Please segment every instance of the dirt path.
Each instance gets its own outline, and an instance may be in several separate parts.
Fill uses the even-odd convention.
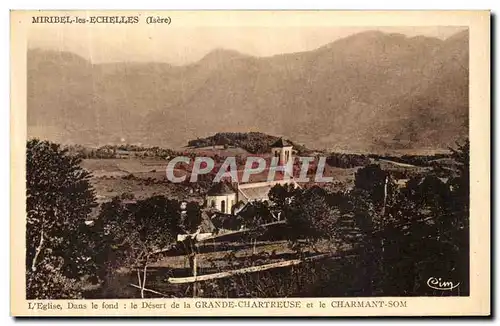
[[[418,168],[419,166],[403,163],[390,160],[384,159],[379,159],[379,161],[380,161],[393,164],[397,166],[404,167],[414,168]]]

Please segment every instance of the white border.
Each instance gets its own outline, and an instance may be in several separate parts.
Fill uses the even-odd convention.
[[[209,2],[184,0],[176,3],[165,3],[165,1],[155,1],[125,2],[121,1],[114,4],[106,3],[102,0],[74,1],[48,1],[42,2],[26,1],[3,1],[1,6],[5,6],[1,18],[1,40],[4,46],[2,55],[3,69],[2,77],[3,86],[2,91],[3,107],[0,111],[0,120],[3,125],[0,129],[0,149],[4,155],[0,162],[2,169],[1,205],[4,209],[3,227],[2,229],[5,233],[2,239],[2,258],[8,262],[10,253],[9,246],[9,218],[10,188],[8,180],[10,179],[10,163],[9,159],[10,145],[9,124],[10,120],[9,111],[10,106],[9,99],[10,78],[9,69],[9,14],[7,9],[50,9],[54,8],[75,9],[194,9],[491,9],[497,13],[498,1],[486,0],[442,2],[422,0],[418,1],[387,1],[375,3],[369,0],[362,1],[358,0],[329,2],[313,0],[305,1],[251,1],[221,1],[213,0]],[[0,272],[5,285],[1,300],[4,311],[2,320],[2,324],[13,324],[14,320],[8,317],[10,296],[7,287],[9,276],[9,268],[3,268]],[[90,320],[82,324],[96,325],[103,324],[103,321]],[[388,320],[377,320],[375,324],[386,325]],[[498,41],[497,35],[493,33],[492,45]],[[419,323],[432,324],[438,321],[425,320]],[[494,202],[499,202],[500,196],[497,192]],[[137,319],[129,324],[142,324]],[[344,321],[331,320],[337,323],[343,324],[348,322]],[[472,324],[479,321],[468,320],[466,324]],[[57,324],[70,324],[70,321],[62,321]],[[106,321],[120,324],[124,321]],[[25,321],[26,324],[32,324],[36,321]],[[300,324],[309,322],[305,320],[299,320]],[[493,92],[497,92],[499,88],[497,84]],[[262,320],[258,320],[259,324],[267,324]],[[495,151],[500,146],[496,142]],[[49,324],[55,323],[54,319],[50,320]],[[495,121],[498,127],[498,114]],[[497,221],[495,232],[499,229]],[[286,324],[291,321],[279,321]],[[238,323],[245,322],[239,319]],[[498,59],[497,55],[492,60]],[[494,293],[498,293],[496,287]],[[224,322],[219,320],[214,322]],[[258,322],[250,320],[249,322]],[[443,320],[439,322],[447,322]]]

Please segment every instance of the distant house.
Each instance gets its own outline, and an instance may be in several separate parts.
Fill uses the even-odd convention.
[[[395,179],[395,182],[398,187],[402,187],[401,188],[406,186],[408,181],[411,179],[406,178],[402,178],[404,179]]]
[[[131,158],[135,156],[135,153],[130,151],[117,149],[115,152],[116,159],[117,158]]]

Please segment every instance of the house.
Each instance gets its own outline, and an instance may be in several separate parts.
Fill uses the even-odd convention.
[[[199,225],[194,233],[178,234],[177,237],[177,241],[184,241],[188,236],[200,241],[215,235],[220,235],[244,229],[245,226],[242,218],[237,218],[231,214],[224,214],[215,209],[209,208],[204,208],[201,213],[201,220]]]
[[[211,219],[211,215],[209,211],[203,210],[201,213],[201,220],[200,224],[197,229],[193,234],[185,233],[187,234],[177,234],[177,241],[183,241],[189,236],[197,239],[198,240],[202,240],[213,235],[213,234],[217,232],[217,228]]]

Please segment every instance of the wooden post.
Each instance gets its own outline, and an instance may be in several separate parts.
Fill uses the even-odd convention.
[[[385,225],[385,218],[387,199],[387,191],[389,178],[388,174],[385,178],[384,189],[384,195],[382,213],[382,232]],[[382,255],[381,259],[384,259],[385,251],[385,238],[383,238],[387,235],[384,233],[386,232],[382,233],[381,246]],[[383,267],[383,263],[381,264],[379,263],[377,267],[379,270],[384,268]]]
[[[197,257],[196,252],[194,252],[193,257],[193,267],[192,271],[194,279],[193,286],[193,298],[197,296],[197,285],[196,281],[197,273]]]
[[[388,178],[390,177],[386,176],[384,184],[384,196],[383,201],[382,216],[385,216],[386,205],[387,201],[388,182]]]
[[[189,247],[190,251],[189,256],[189,261],[192,272],[192,276],[194,280],[193,285],[193,297],[197,297],[197,285],[196,281],[197,273],[197,260],[198,244],[196,243],[196,239],[189,239]]]

